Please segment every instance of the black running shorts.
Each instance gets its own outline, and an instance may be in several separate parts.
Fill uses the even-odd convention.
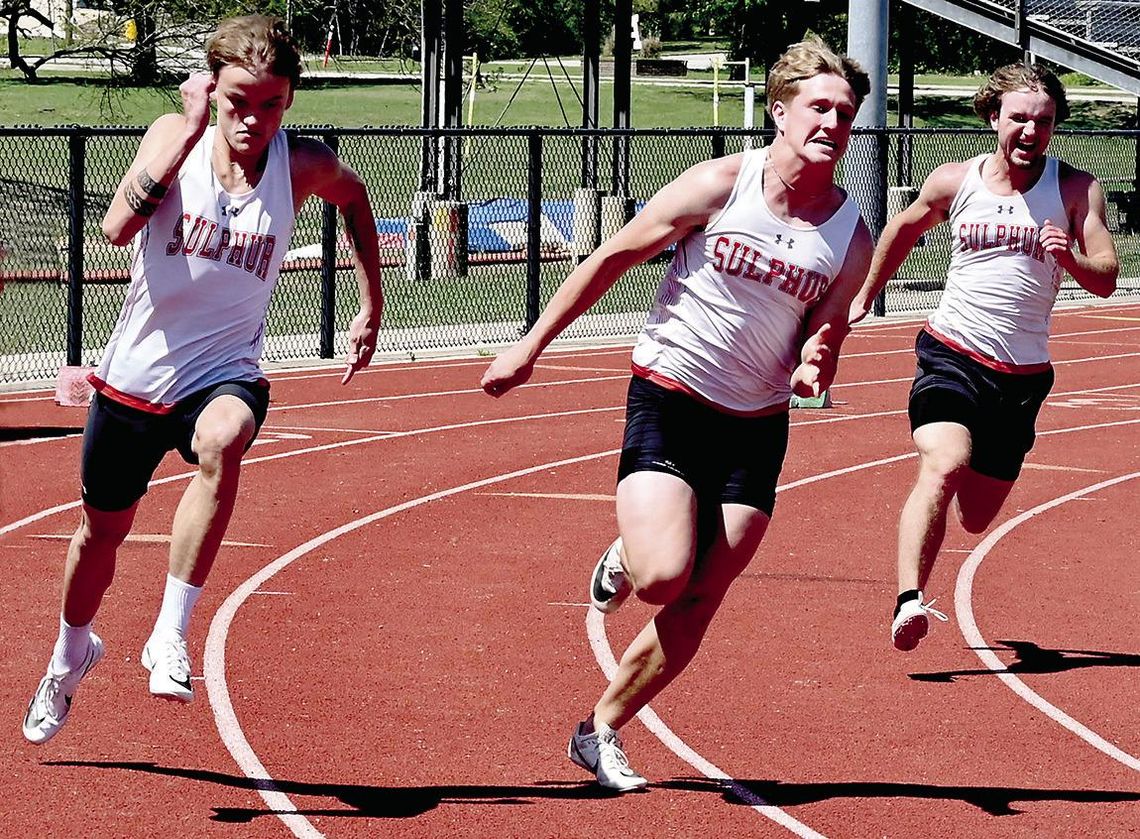
[[[187,463],[196,464],[197,458],[191,447],[197,419],[209,403],[223,395],[236,396],[249,406],[259,430],[265,419],[269,403],[269,387],[267,382],[229,381],[203,389],[178,402],[171,414],[157,414],[133,408],[96,392],[90,407],[84,435],[81,468],[83,501],[96,509],[108,512],[125,510],[142,498],[155,471],[167,452],[176,449]]]
[[[1026,455],[1034,446],[1036,417],[1054,383],[1054,369],[1050,368],[1038,373],[1022,374],[997,371],[947,346],[924,330],[916,338],[917,371],[911,390],[908,410],[912,432],[923,425],[935,422],[953,422],[964,426],[970,431],[972,446],[970,465],[977,473],[1001,480],[1012,481],[1018,477]]]
[[[628,390],[626,423],[618,474],[619,482],[633,472],[656,471],[676,475],[693,488],[698,500],[698,547],[703,552],[716,536],[721,504],[732,503],[750,506],[771,516],[774,508],[776,487],[788,444],[788,411],[757,417],[743,417],[724,413],[687,395],[634,376]]]

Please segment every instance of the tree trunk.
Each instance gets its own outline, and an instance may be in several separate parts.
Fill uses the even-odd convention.
[[[142,86],[150,86],[156,84],[160,77],[156,45],[156,23],[154,7],[148,3],[133,4],[132,15],[136,28],[135,46],[132,55],[132,64],[129,76],[132,83]]]
[[[9,10],[7,40],[9,61],[10,67],[23,73],[28,81],[37,81],[36,70],[26,62],[19,52],[19,31],[18,26],[21,15],[19,9],[13,9]]]

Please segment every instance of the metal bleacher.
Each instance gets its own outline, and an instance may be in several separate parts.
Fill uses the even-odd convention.
[[[909,4],[1024,50],[1049,61],[1099,80],[1140,97],[1140,0],[902,0]]]

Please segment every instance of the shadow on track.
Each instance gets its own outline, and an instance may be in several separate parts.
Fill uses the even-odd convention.
[[[999,646],[972,649],[987,649],[996,653],[1014,652],[1014,660],[1002,671],[996,671],[986,668],[939,672],[910,674],[909,678],[918,681],[952,683],[956,678],[970,676],[992,676],[1002,672],[1013,674],[1052,674],[1093,667],[1140,667],[1140,654],[1102,651],[1057,649],[1043,648],[1030,641],[999,640]]]
[[[1024,812],[1014,806],[1014,802],[1065,802],[1090,804],[1105,803],[1140,802],[1140,792],[1079,789],[1049,789],[882,782],[792,783],[773,780],[752,780],[736,779],[735,782],[773,806],[784,808],[837,799],[862,799],[901,798],[962,801],[994,816],[1010,816]],[[690,791],[707,791],[720,793],[726,801],[738,804],[751,804],[742,801],[720,782],[703,778],[686,778],[661,783],[653,786]]]
[[[539,781],[531,785],[484,785],[392,786],[301,782],[297,781],[259,779],[213,771],[164,766],[152,762],[134,761],[61,761],[45,761],[43,765],[133,771],[186,779],[238,789],[275,791],[291,796],[309,796],[338,799],[346,808],[298,809],[296,813],[303,816],[385,818],[407,818],[421,815],[443,804],[527,805],[534,799],[573,801],[608,798],[618,794],[602,789],[592,782]],[[262,808],[216,808],[210,820],[228,823],[248,823],[261,816],[278,816],[286,813]]]

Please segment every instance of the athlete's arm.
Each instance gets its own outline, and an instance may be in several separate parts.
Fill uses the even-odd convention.
[[[295,138],[291,144],[290,159],[295,209],[299,210],[309,195],[314,195],[337,207],[343,216],[358,284],[360,308],[350,325],[347,365],[341,384],[347,383],[356,371],[368,365],[375,351],[383,307],[383,299],[378,242],[375,230],[375,222],[366,187],[358,175],[338,158],[328,146],[312,138]]]
[[[117,189],[102,222],[102,231],[111,244],[119,246],[128,244],[137,232],[145,226],[163,199],[184,161],[205,131],[210,119],[210,97],[214,87],[214,77],[208,73],[195,73],[179,86],[184,108],[182,114],[167,114],[155,120],[144,136],[133,160]]]
[[[853,300],[848,317],[850,323],[858,322],[869,312],[874,300],[902,265],[921,235],[948,218],[950,206],[967,171],[968,162],[952,162],[940,166],[929,175],[914,202],[888,222],[875,248],[869,271],[862,286]]]
[[[801,348],[800,363],[790,378],[793,390],[799,396],[817,396],[831,386],[835,376],[841,345],[849,332],[848,315],[854,296],[860,288],[867,274],[874,248],[873,238],[861,217],[857,224],[842,267],[836,279],[810,312],[805,322],[805,333],[808,337]]]
[[[1120,267],[1114,243],[1106,223],[1106,203],[1103,189],[1094,176],[1061,163],[1061,195],[1069,214],[1069,227],[1073,232],[1073,237],[1051,220],[1046,220],[1040,231],[1040,243],[1056,260],[1059,266],[1070,273],[1084,289],[1101,297],[1107,297],[1114,292]],[[1080,250],[1072,248],[1074,241]]]
[[[495,359],[482,377],[481,385],[487,393],[497,397],[529,379],[536,360],[549,343],[602,296],[624,272],[660,253],[692,231],[702,227],[727,203],[742,161],[741,154],[694,165],[657,192],[637,215],[612,237],[603,243],[566,278],[527,335]]]

